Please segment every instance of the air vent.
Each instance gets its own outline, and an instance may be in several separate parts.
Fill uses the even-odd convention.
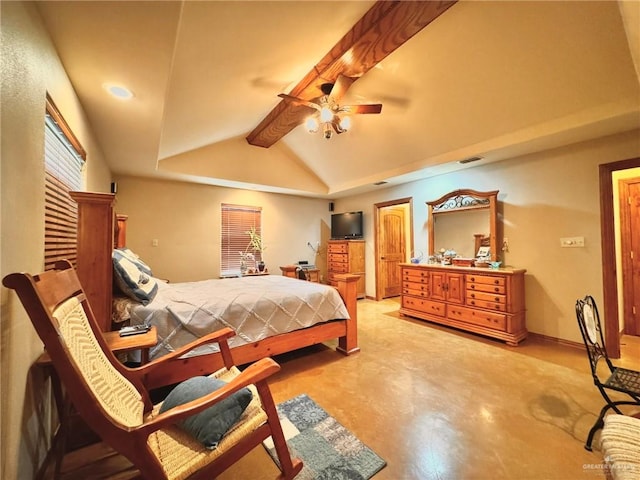
[[[471,157],[461,160],[458,161],[459,164],[465,164],[475,162],[483,159],[483,157],[477,156],[473,156],[475,157]]]
[[[378,186],[383,185],[389,183],[386,181],[378,181],[380,182],[376,182],[372,185]]]

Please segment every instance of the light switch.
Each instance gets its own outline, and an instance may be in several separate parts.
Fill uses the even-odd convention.
[[[584,241],[584,237],[565,237],[560,239],[561,247],[568,248],[584,247],[585,246]]]
[[[158,240],[159,239],[152,239],[152,245],[153,247],[157,247],[159,243]]]

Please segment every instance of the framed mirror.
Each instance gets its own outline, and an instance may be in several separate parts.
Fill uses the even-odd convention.
[[[497,199],[498,191],[481,192],[469,189],[460,189],[449,193],[433,201],[427,202],[428,208],[428,215],[429,255],[433,256],[439,249],[453,250],[462,257],[475,258],[482,246],[485,253],[488,249],[491,261],[497,261],[498,255],[497,222]]]

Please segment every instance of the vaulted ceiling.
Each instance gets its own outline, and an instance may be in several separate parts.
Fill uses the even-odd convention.
[[[477,165],[640,127],[640,90],[637,63],[640,46],[638,13],[615,2],[538,2],[498,1],[424,2],[418,13],[405,5],[364,1],[159,1],[139,2],[47,1],[37,3],[44,21],[113,174],[176,179],[210,184],[331,198],[369,190],[377,182],[398,183],[465,167],[456,162],[471,156],[484,157]],[[327,140],[298,127],[285,126],[268,148],[252,145],[263,121],[279,130],[288,122],[273,120],[274,111],[286,109],[285,116],[297,115],[294,106],[282,104],[278,93],[291,93],[308,100],[320,84],[344,72],[357,79],[343,96],[344,104],[383,103],[381,115],[355,115],[352,130]],[[106,83],[123,84],[135,94],[128,102],[111,98],[102,86]],[[385,36],[400,23],[403,27]]]

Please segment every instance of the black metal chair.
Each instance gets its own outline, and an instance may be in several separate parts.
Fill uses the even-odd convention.
[[[606,402],[593,426],[590,431],[585,445],[585,449],[592,451],[591,443],[596,432],[604,426],[604,417],[610,408],[619,414],[624,414],[618,407],[622,405],[640,405],[640,372],[615,366],[610,360],[607,353],[596,303],[592,296],[588,296],[576,302],[576,313],[579,326],[586,348],[589,359],[593,380]],[[607,391],[619,392],[629,396],[633,400],[612,400]],[[598,372],[599,363],[601,373],[605,370],[602,360],[606,363],[608,378],[603,382]]]

